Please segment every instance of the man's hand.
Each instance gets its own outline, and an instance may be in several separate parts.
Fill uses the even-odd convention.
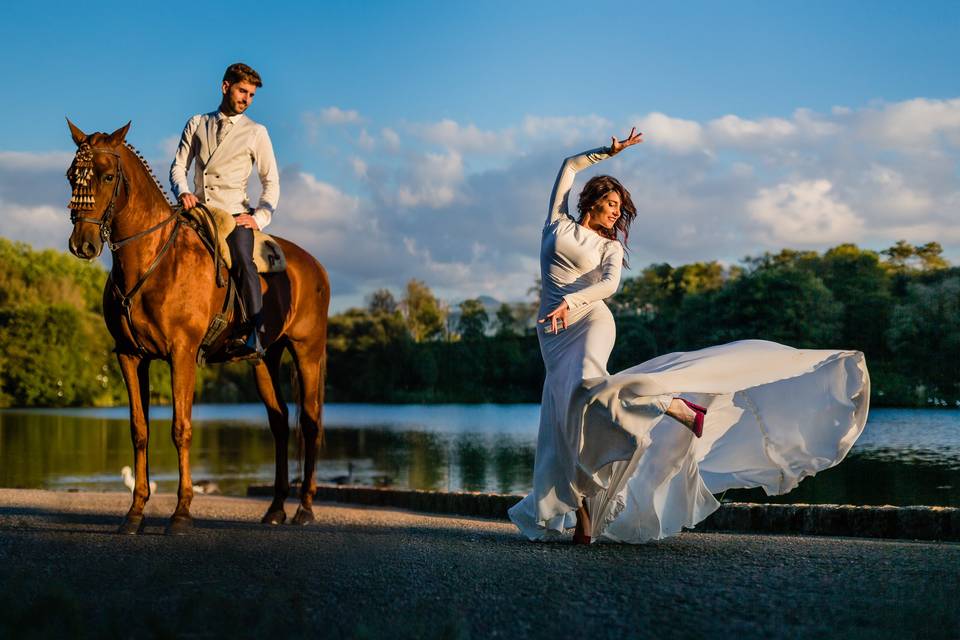
[[[189,210],[197,206],[199,202],[197,197],[191,193],[185,193],[181,194],[179,199],[182,206],[185,210]]]
[[[617,154],[624,149],[630,146],[643,142],[641,133],[636,133],[636,127],[633,127],[630,133],[626,139],[622,141],[618,141],[616,137],[612,137],[609,152],[611,156]]]
[[[248,214],[242,214],[235,217],[235,220],[238,225],[254,230],[261,230],[258,224],[253,216]]]

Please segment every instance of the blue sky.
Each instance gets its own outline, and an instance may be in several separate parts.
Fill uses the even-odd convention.
[[[6,232],[43,246],[66,247],[66,164],[72,151],[64,114],[86,130],[111,130],[133,119],[129,140],[145,153],[161,176],[168,169],[172,142],[190,115],[215,108],[222,69],[240,59],[260,70],[265,84],[248,114],[270,129],[282,172],[281,206],[271,231],[297,237],[331,268],[337,308],[359,303],[376,286],[398,289],[409,276],[423,279],[451,302],[478,294],[520,300],[535,275],[539,225],[557,166],[565,155],[598,145],[636,122],[645,131],[648,143],[602,168],[623,178],[641,202],[632,263],[728,260],[787,246],[822,249],[846,240],[880,250],[902,237],[914,242],[940,239],[952,260],[960,261],[958,161],[960,157],[960,88],[955,67],[960,57],[960,3],[812,2],[650,3],[374,2],[193,5],[73,2],[32,7],[24,3],[7,8],[0,30],[0,71],[10,89],[0,109],[0,214],[7,219]]]

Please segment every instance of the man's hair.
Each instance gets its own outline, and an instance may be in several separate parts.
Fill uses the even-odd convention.
[[[225,71],[222,81],[232,84],[239,82],[248,82],[258,87],[262,87],[262,82],[259,74],[249,66],[243,63],[238,62],[230,65]]]

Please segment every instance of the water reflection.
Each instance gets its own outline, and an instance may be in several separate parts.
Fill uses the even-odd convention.
[[[438,406],[329,405],[326,409],[326,443],[317,466],[320,481],[433,489],[523,493],[530,490],[539,410],[536,405]],[[960,411],[874,410],[864,435],[844,463],[803,482],[798,489],[783,497],[766,497],[759,491],[729,491],[725,498],[755,501],[874,504],[922,504],[960,506]],[[123,490],[119,469],[133,461],[125,408],[63,411],[0,411],[0,486],[105,491]],[[196,413],[192,454],[194,480],[214,479],[224,493],[243,495],[248,485],[273,482],[273,444],[262,409],[258,405],[199,406]],[[169,408],[153,410],[149,456],[151,477],[160,492],[175,492],[177,483],[176,453],[170,438]],[[291,444],[291,478],[300,476],[296,443]]]

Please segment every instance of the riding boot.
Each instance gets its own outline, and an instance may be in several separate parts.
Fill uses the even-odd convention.
[[[261,358],[264,353],[262,345],[264,330],[261,313],[254,314],[252,330],[250,330],[249,335],[242,348],[249,353],[249,357]]]
[[[260,357],[263,353],[261,341],[263,328],[261,316],[262,298],[259,275],[253,260],[253,231],[245,227],[237,226],[227,237],[227,243],[230,248],[239,287],[239,292],[245,317],[237,323],[237,331],[235,331],[232,351],[237,351],[238,357]]]

